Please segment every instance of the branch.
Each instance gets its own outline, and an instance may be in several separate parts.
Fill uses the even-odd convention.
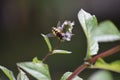
[[[61,42],[61,40],[59,40],[58,44],[51,50],[53,51],[49,51],[46,56],[42,59],[42,63],[43,62],[52,54],[54,50],[58,48]]]
[[[92,64],[99,58],[103,58],[111,55],[119,51],[120,51],[120,45],[116,46],[108,50],[97,55],[92,58],[88,61],[91,65]]]
[[[70,80],[76,76],[86,68],[88,67],[88,64],[84,64],[84,63],[78,67],[67,79],[68,80]]]
[[[119,45],[117,46],[116,46],[108,50],[97,55],[93,57],[89,60],[86,61],[88,62],[85,62],[76,69],[67,79],[67,80],[71,80],[81,72],[89,66],[89,65],[94,63],[94,61],[95,63],[98,58],[103,58],[111,55],[119,51],[120,51],[120,45]],[[87,63],[87,64],[86,65],[86,63]]]

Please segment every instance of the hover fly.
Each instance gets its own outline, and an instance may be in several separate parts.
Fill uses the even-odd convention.
[[[62,40],[63,37],[62,33],[63,34],[62,30],[60,28],[59,30],[60,24],[60,22],[58,22],[57,27],[52,27],[52,33],[47,34],[48,37],[56,37],[60,40]]]
[[[74,23],[75,22],[65,21],[61,26],[60,22],[58,22],[57,27],[52,27],[52,33],[47,34],[48,37],[56,37],[60,40],[65,40],[70,41],[71,37],[73,34],[72,35],[72,30]]]
[[[54,27],[52,27],[52,32],[54,35],[55,36],[59,38],[61,41],[64,36],[61,34],[63,34],[62,31],[61,31],[58,29]]]

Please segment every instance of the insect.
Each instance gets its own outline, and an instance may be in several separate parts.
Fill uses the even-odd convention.
[[[52,27],[52,32],[54,36],[58,37],[58,39],[62,40],[64,36],[62,35],[62,31],[56,28],[57,27]]]
[[[57,27],[52,27],[52,33],[47,34],[48,37],[56,37],[60,40],[62,40],[64,36],[62,35],[63,33],[61,29],[59,29],[61,25],[60,26],[60,22],[58,22]]]
[[[48,37],[56,37],[60,40],[65,41],[63,40],[70,41],[71,39],[72,34],[73,36],[72,31],[74,23],[75,22],[66,21],[61,25],[60,22],[58,22],[57,27],[52,27],[52,33],[47,34]]]

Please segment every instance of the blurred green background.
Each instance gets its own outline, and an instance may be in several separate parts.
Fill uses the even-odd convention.
[[[100,22],[104,20],[109,19],[115,23],[115,24],[118,28],[120,31],[120,0],[0,0],[0,52],[0,65],[2,65],[8,68],[13,71],[16,76],[18,71],[17,68],[16,63],[19,62],[27,61],[31,61],[33,57],[37,56],[41,60],[46,54],[48,50],[44,40],[43,39],[40,35],[42,33],[46,34],[51,32],[51,27],[56,26],[58,21],[64,22],[62,21],[67,20],[75,21],[75,24],[73,32],[75,34],[72,38],[72,42],[65,42],[59,46],[60,49],[64,49],[74,52],[70,55],[63,55],[57,54],[49,57],[49,58],[46,62],[49,66],[50,72],[53,79],[54,80],[59,80],[63,73],[67,71],[74,71],[83,61],[86,51],[86,39],[82,29],[79,23],[77,16],[78,11],[82,8],[88,12],[93,14],[97,16],[98,22]],[[119,40],[116,42],[104,43],[100,43],[100,48],[99,52],[105,51],[106,50],[116,45],[120,44]],[[93,72],[96,70],[94,70],[87,69],[81,73],[80,76],[85,79]],[[110,61],[120,59],[120,51],[119,54],[116,54],[112,56],[106,58],[104,59],[108,62],[112,62]],[[120,74],[112,72],[113,76],[115,80],[120,80]],[[3,74],[1,72],[0,79],[1,80],[7,80]],[[53,46],[57,43],[57,40],[53,39],[51,39],[51,44],[52,42]]]

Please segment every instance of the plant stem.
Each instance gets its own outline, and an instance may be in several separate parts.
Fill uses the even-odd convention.
[[[68,80],[72,80],[72,78],[74,78],[76,76],[86,68],[87,68],[88,64],[84,64],[84,63],[78,67],[67,79]]]
[[[103,58],[111,55],[119,51],[120,51],[120,45],[116,46],[108,50],[97,55],[92,58],[88,61],[91,65],[92,64],[99,58]]]
[[[103,58],[113,54],[119,51],[120,51],[120,45],[116,46],[108,50],[97,55],[93,57],[89,60],[85,61],[90,64],[86,64],[85,62],[76,69],[67,79],[67,80],[71,80],[81,72],[85,69],[91,64],[92,64],[99,58]]]
[[[43,62],[49,57],[49,55],[53,52],[49,51],[46,56],[42,59],[42,63]]]
[[[58,48],[61,42],[61,40],[59,40],[58,44],[50,51],[48,52],[46,56],[42,59],[42,63],[43,62],[52,54],[54,50]]]

